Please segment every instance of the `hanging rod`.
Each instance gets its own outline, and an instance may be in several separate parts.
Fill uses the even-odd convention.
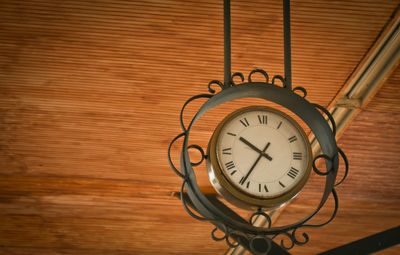
[[[224,88],[231,86],[231,27],[230,8],[230,0],[224,0]]]
[[[285,84],[286,88],[291,89],[292,89],[292,81],[291,60],[291,40],[290,9],[290,0],[283,0],[283,22],[284,44],[284,66]]]
[[[285,85],[288,89],[292,89],[292,82],[291,59],[291,41],[290,18],[290,0],[283,0],[283,15],[284,49],[284,65]],[[224,0],[224,88],[231,86],[231,15],[230,0]]]

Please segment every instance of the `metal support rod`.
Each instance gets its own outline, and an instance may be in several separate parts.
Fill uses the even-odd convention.
[[[283,0],[283,16],[284,48],[284,66],[285,80],[285,84],[288,89],[292,89],[292,85],[291,56],[291,33],[290,28],[291,30],[290,23],[290,0]]]
[[[231,86],[231,29],[230,8],[230,0],[224,0],[224,87],[226,88],[230,86]]]

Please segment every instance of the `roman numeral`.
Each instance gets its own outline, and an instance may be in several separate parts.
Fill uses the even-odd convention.
[[[290,142],[291,143],[297,140],[297,137],[295,136],[293,136],[288,139]]]
[[[291,168],[287,174],[287,175],[293,179],[295,179],[296,175],[297,176],[299,172],[300,171],[292,167]]]
[[[263,116],[259,115],[258,114],[258,119],[261,125],[262,124],[267,124],[267,115],[261,115]]]
[[[284,189],[285,187],[285,185],[279,181],[280,187],[281,185]]]
[[[243,185],[245,182],[245,177],[242,177],[239,182],[239,184]],[[250,181],[247,181],[246,186],[246,188],[249,188],[250,186]]]
[[[293,160],[302,160],[302,153],[298,152],[293,152]]]
[[[239,121],[246,127],[248,127],[250,125],[247,119],[245,118]]]
[[[234,170],[233,173],[232,171],[230,175],[233,175],[238,171]]]
[[[227,133],[227,134],[232,136],[236,136],[237,135],[230,132]]]
[[[279,129],[281,127],[282,123],[282,121],[278,124],[277,129]]]
[[[230,170],[234,168],[235,168],[234,162],[232,161],[228,162],[225,164],[225,165],[228,170]]]
[[[262,188],[264,188],[265,192],[269,192],[268,187],[267,189],[267,185],[262,186],[262,184],[259,184],[259,192],[262,192]]]
[[[231,155],[231,148],[227,148],[222,150],[223,152],[223,154],[227,155]]]

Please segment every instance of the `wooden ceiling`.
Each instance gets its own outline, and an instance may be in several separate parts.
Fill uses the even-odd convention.
[[[62,1],[28,0],[30,1],[0,1],[0,254],[224,254],[226,243],[211,241],[212,225],[195,221],[185,213],[180,202],[170,194],[179,190],[180,181],[169,168],[166,158],[168,143],[179,131],[179,110],[188,97],[206,91],[206,84],[213,79],[223,79],[222,1]],[[293,254],[314,254],[398,225],[400,216],[400,128],[400,70],[397,69],[367,107],[363,109],[346,131],[339,142],[349,157],[351,168],[349,178],[338,190],[341,205],[337,219],[327,227],[308,231],[312,239],[306,246],[293,248]],[[339,92],[346,80],[372,45],[399,5],[399,1],[292,1],[293,83],[307,88],[309,100],[327,106]],[[232,70],[246,73],[255,67],[262,67],[271,74],[283,74],[281,2],[272,1],[232,1]],[[277,224],[284,224],[310,209],[319,195],[311,190],[292,203],[279,217]],[[226,113],[247,102],[238,102],[212,113],[197,130],[195,142],[205,147],[216,122]],[[393,248],[381,254],[399,254],[399,248]],[[207,182],[205,175],[200,172],[200,181]]]

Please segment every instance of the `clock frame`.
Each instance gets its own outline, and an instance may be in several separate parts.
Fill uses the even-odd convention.
[[[209,143],[208,150],[207,167],[210,181],[217,192],[223,196],[228,201],[244,209],[261,208],[265,208],[272,209],[277,208],[288,202],[299,194],[306,183],[310,174],[312,166],[312,152],[310,144],[306,134],[299,124],[290,116],[283,112],[273,108],[265,106],[251,106],[238,109],[227,116],[219,123],[212,136]],[[218,139],[224,126],[238,116],[250,111],[260,111],[271,112],[280,116],[294,126],[300,135],[305,144],[307,152],[307,163],[300,180],[291,188],[282,194],[272,197],[261,197],[250,194],[240,189],[233,184],[229,178],[227,178],[221,166],[218,158],[217,145]]]

